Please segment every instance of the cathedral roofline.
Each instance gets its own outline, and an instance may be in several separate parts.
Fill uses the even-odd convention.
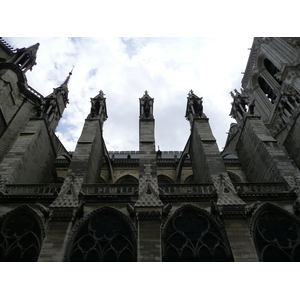
[[[0,46],[5,52],[11,56],[16,52],[12,46],[1,37],[0,38]]]

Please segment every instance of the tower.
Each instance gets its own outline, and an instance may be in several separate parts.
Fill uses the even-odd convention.
[[[1,65],[1,80],[2,86],[1,91],[2,97],[1,99],[2,131],[0,139],[0,167],[2,176],[8,183],[23,183],[27,182],[38,183],[56,179],[56,173],[53,165],[56,158],[60,152],[67,152],[58,140],[54,132],[56,128],[68,101],[68,91],[67,86],[71,73],[62,85],[55,89],[53,93],[46,97],[44,97],[28,86],[25,73],[36,64],[36,57],[39,44],[26,48],[18,49],[7,57]]]
[[[140,100],[139,136],[140,143],[139,152],[139,192],[138,199],[134,206],[135,208],[138,224],[138,233],[139,231],[138,242],[139,247],[138,256],[139,261],[148,261],[150,256],[152,261],[161,261],[161,242],[160,229],[163,204],[159,197],[159,193],[157,177],[157,160],[155,148],[154,126],[155,122],[153,114],[153,107],[154,99],[150,97],[146,90],[143,96]]]

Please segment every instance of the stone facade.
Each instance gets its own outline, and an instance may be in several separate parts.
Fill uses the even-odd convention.
[[[91,108],[74,152],[68,152],[55,135],[55,130],[68,102],[68,83],[72,74],[48,96],[44,97],[27,84],[26,72],[34,67],[39,44],[15,50],[0,38],[0,261],[139,261],[143,262],[178,261],[300,261],[300,179],[299,136],[300,92],[300,38],[254,38],[240,93],[237,89],[231,92],[233,100],[230,115],[237,121],[231,125],[224,150],[219,151],[200,97],[191,90],[187,96],[186,117],[190,124],[191,132],[183,151],[156,151],[154,131],[154,100],[146,90],[139,100],[140,111],[139,126],[139,151],[107,151],[102,135],[103,125],[107,118],[106,99],[102,90],[91,101]]]

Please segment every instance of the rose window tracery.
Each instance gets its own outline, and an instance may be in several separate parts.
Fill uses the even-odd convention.
[[[42,239],[43,239],[42,231],[39,223],[35,217],[27,211],[21,211],[11,212],[4,218],[0,222],[1,226],[0,239],[0,260],[10,262],[32,262],[37,261],[40,252]]]
[[[255,221],[252,229],[254,241],[261,261],[272,262],[277,262],[300,261],[300,236],[299,223],[287,213],[282,210],[270,206],[260,212]]]
[[[186,208],[177,213],[168,223],[164,235],[164,240],[163,261],[232,261],[232,256],[225,243],[220,230],[216,222],[207,214],[205,214],[192,208]]]
[[[128,261],[126,262],[136,261],[136,244],[135,237],[130,225],[128,223],[121,215],[116,213],[112,210],[104,210],[89,217],[79,229],[74,239],[73,245],[72,245],[68,261]]]

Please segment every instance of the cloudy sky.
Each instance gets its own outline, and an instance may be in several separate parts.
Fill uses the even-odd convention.
[[[95,97],[101,89],[106,95],[108,118],[104,126],[104,137],[108,150],[139,150],[139,98],[143,96],[145,89],[154,100],[154,111],[156,144],[162,151],[177,150],[182,151],[189,136],[190,128],[189,124],[185,117],[187,94],[192,89],[197,96],[203,97],[204,111],[208,118],[214,135],[221,151],[225,143],[230,123],[235,121],[229,117],[231,98],[229,92],[235,88],[239,90],[241,86],[242,73],[245,69],[253,39],[251,36],[242,38],[235,38],[234,45],[229,37],[217,38],[129,38],[87,38],[53,38],[47,37],[29,38],[5,37],[6,41],[14,48],[20,48],[29,46],[39,42],[40,46],[37,55],[37,64],[32,71],[26,72],[29,85],[45,96],[51,93],[53,89],[61,84],[74,65],[73,74],[69,83],[69,98],[70,102],[66,109],[57,129],[57,135],[69,151],[74,150],[82,129],[84,121],[90,110],[90,98]]]

